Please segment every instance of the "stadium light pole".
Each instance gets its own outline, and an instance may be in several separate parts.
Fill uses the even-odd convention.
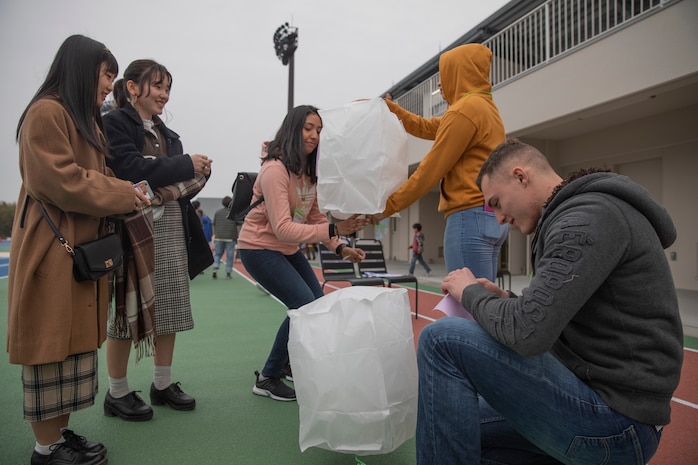
[[[293,108],[294,70],[294,54],[298,46],[298,28],[290,26],[288,21],[276,29],[273,38],[276,55],[281,60],[283,65],[289,65],[288,99],[288,112]]]

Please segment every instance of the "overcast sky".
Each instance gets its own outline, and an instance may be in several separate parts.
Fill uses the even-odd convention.
[[[105,43],[117,58],[121,73],[133,59],[151,58],[165,65],[173,75],[172,94],[163,116],[168,126],[180,134],[186,153],[204,153],[214,160],[212,177],[200,196],[221,197],[228,194],[236,171],[258,171],[260,143],[273,137],[287,111],[288,70],[275,55],[272,37],[277,27],[287,21],[299,29],[299,47],[295,56],[295,78],[294,105],[311,104],[323,109],[338,107],[356,99],[378,96],[507,3],[503,0],[356,0],[352,1],[288,0],[119,0],[111,2],[97,0],[0,0],[0,161],[0,201],[16,202],[21,182],[18,167],[18,152],[14,137],[18,118],[40,85],[61,42],[70,35],[80,33]]]

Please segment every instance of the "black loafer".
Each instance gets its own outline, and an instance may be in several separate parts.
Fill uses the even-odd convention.
[[[68,428],[62,431],[62,435],[66,441],[72,448],[96,454],[106,455],[107,451],[106,447],[102,443],[90,442],[83,436],[78,435]]]
[[[82,450],[75,449],[66,442],[52,445],[50,455],[42,455],[35,451],[32,455],[30,465],[50,465],[54,464],[67,465],[103,465],[107,463],[107,458],[100,454],[96,454]]]
[[[151,384],[150,395],[151,403],[154,405],[161,405],[166,404],[176,410],[192,410],[196,407],[196,402],[194,398],[184,393],[179,386],[179,382],[173,383],[165,389],[159,390],[155,388],[154,384]]]
[[[107,416],[117,416],[126,421],[145,421],[150,420],[153,416],[153,410],[134,391],[121,398],[115,398],[107,391],[104,403],[104,414]]]

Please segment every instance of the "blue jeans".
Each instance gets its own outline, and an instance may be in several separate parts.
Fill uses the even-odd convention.
[[[528,357],[521,356],[497,342],[475,322],[456,317],[446,317],[426,326],[420,335],[418,351],[419,400],[416,445],[418,465],[445,464],[568,464],[645,465],[656,452],[661,434],[655,426],[637,422],[614,411],[588,386],[549,353]]]
[[[216,240],[214,243],[214,259],[213,270],[215,271],[220,268],[220,262],[224,252],[225,253],[226,259],[226,265],[225,269],[227,274],[232,273],[232,270],[235,256],[234,255],[236,241],[228,241],[230,242]]]
[[[319,282],[312,268],[300,250],[292,255],[284,255],[279,252],[268,250],[239,249],[238,254],[245,268],[256,281],[285,305],[289,309],[296,309],[324,295]],[[289,327],[289,317],[287,316],[282,323],[278,331],[270,353],[262,371],[263,375],[269,377],[279,377],[289,360],[288,349]]]
[[[410,264],[409,270],[409,274],[413,274],[414,272],[415,266],[417,261],[419,261],[420,265],[424,268],[427,273],[428,273],[432,272],[430,268],[423,258],[422,254],[418,254],[413,252],[412,258]]]
[[[446,228],[444,233],[445,261],[447,273],[467,266],[476,277],[484,277],[495,283],[500,248],[506,239],[508,232],[508,224],[500,225],[497,221],[494,213],[484,211],[484,207],[476,207],[456,212],[446,218]]]

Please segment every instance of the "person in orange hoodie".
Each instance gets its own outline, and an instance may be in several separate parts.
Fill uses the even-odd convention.
[[[483,163],[493,149],[506,138],[504,126],[492,96],[489,78],[492,53],[487,47],[479,44],[465,44],[441,54],[439,63],[441,95],[449,106],[442,116],[426,119],[402,108],[395,102],[384,99],[389,108],[401,121],[406,131],[413,136],[434,141],[433,146],[420,163],[418,168],[401,187],[388,198],[385,210],[372,218],[374,223],[406,208],[426,194],[438,181],[440,189],[440,200],[438,210],[444,214],[447,222],[444,237],[445,260],[448,273],[467,266],[477,276],[494,281],[496,277],[498,253],[508,234],[508,225],[500,225],[491,211],[485,207],[483,196],[474,181]]]

